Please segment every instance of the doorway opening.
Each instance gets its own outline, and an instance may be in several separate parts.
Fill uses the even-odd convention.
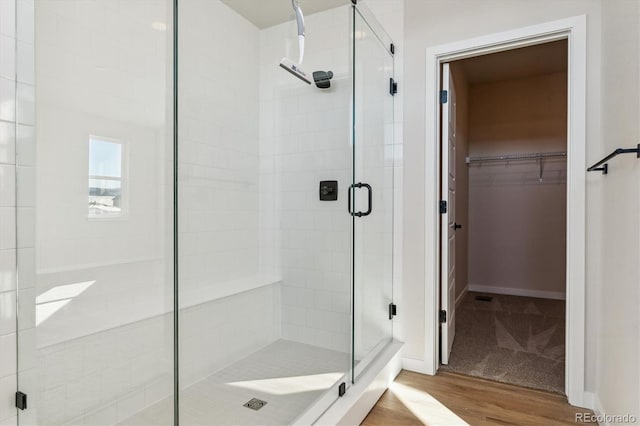
[[[441,63],[440,217],[440,369],[565,394],[565,366],[567,269],[568,40],[563,39]]]

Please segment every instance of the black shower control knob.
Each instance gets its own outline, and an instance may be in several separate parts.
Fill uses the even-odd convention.
[[[319,188],[319,195],[320,201],[336,201],[338,198],[338,181],[320,181]]]

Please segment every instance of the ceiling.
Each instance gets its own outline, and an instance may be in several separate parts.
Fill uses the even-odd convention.
[[[223,0],[221,1],[261,29],[267,28],[294,19],[294,14],[290,0]],[[304,15],[308,15],[341,6],[349,4],[349,0],[298,0]]]
[[[508,80],[558,72],[567,72],[568,53],[566,40],[556,41],[517,49],[455,61],[461,65],[469,85],[489,83],[497,81]]]

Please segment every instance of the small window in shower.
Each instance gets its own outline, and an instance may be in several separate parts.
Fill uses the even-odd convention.
[[[88,209],[88,218],[119,218],[124,216],[123,190],[124,147],[121,141],[93,136],[90,136],[89,145]]]

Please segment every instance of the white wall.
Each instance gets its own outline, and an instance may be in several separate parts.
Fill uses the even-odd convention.
[[[425,341],[433,341],[434,330],[424,330],[424,192],[425,172],[424,168],[425,112],[425,55],[427,47],[582,14],[587,15],[587,41],[588,45],[587,72],[587,157],[592,158],[600,154],[600,52],[600,34],[601,3],[597,0],[568,0],[560,2],[543,0],[535,2],[515,2],[508,0],[488,0],[480,2],[473,0],[405,0],[405,63],[404,196],[403,226],[407,230],[404,234],[403,289],[404,311],[407,316],[406,323],[411,324],[411,328],[405,327],[405,357],[419,361],[424,359]],[[597,295],[593,284],[593,277],[598,276],[597,247],[591,233],[588,237],[587,270],[587,319],[594,308]],[[590,373],[595,367],[593,336],[587,336],[587,389],[594,389],[594,376]],[[588,195],[587,216],[588,224],[587,229],[597,229],[598,225],[592,215],[593,199]]]
[[[600,233],[602,272],[598,279],[595,291],[598,302],[598,314],[588,330],[597,337],[596,389],[597,407],[607,414],[631,414],[640,419],[640,308],[640,271],[638,261],[640,257],[640,227],[637,220],[640,215],[640,162],[632,154],[619,157],[609,163],[610,171],[607,176],[597,175],[589,179],[590,186],[599,190],[597,208],[601,222],[593,225]],[[619,147],[633,147],[640,142],[640,4],[633,0],[603,1],[602,12],[603,31],[602,36],[603,62],[602,86],[603,90],[601,146],[588,159],[592,162]]]
[[[542,183],[537,161],[462,164],[469,174],[469,285],[472,290],[543,297],[564,298],[566,288],[566,159],[546,159],[543,164]],[[567,79],[566,72],[472,85],[469,98],[469,156],[501,155],[542,152],[565,152],[567,148]]]

